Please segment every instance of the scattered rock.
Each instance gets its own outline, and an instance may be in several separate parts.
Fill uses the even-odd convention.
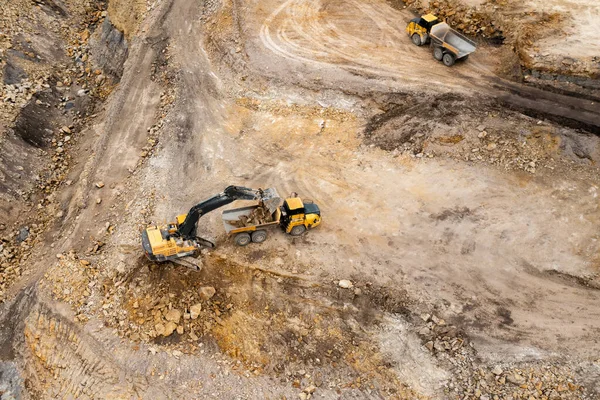
[[[177,323],[180,321],[182,315],[181,311],[180,311],[176,309],[172,309],[168,311],[167,311],[165,315],[165,319],[170,322]]]
[[[17,235],[16,240],[19,244],[20,243],[26,240],[29,236],[29,227],[24,227],[19,230],[19,234]]]
[[[197,319],[200,314],[201,310],[202,309],[201,304],[196,304],[190,307],[190,316],[193,320]]]
[[[503,373],[503,369],[500,366],[496,365],[492,370],[491,372],[495,375],[499,376],[500,375]]]
[[[171,335],[177,328],[177,326],[176,324],[172,322],[168,322],[164,327],[162,334],[163,336],[167,337]],[[158,334],[158,330],[157,328],[157,332]]]
[[[163,323],[159,323],[155,325],[154,328],[157,334],[160,335],[168,336],[169,335],[164,335],[165,331],[165,325],[161,324]]]
[[[215,288],[210,286],[206,286],[201,288],[200,287],[199,294],[201,299],[206,301],[207,300],[208,300],[214,296],[216,292]]]
[[[525,378],[524,378],[520,375],[516,373],[512,373],[514,374],[510,374],[506,376],[507,381],[515,385],[520,385],[524,383],[525,382]]]
[[[340,288],[349,289],[354,287],[352,286],[354,286],[352,282],[348,280],[340,280],[338,284],[338,285]]]
[[[304,389],[304,391],[305,393],[310,394],[314,393],[316,390],[316,386],[312,385],[309,386]]]

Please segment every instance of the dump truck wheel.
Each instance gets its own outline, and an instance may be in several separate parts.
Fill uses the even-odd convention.
[[[413,43],[418,46],[420,46],[422,45],[422,41],[420,35],[415,33],[416,34],[413,34],[411,38]]]
[[[443,62],[446,66],[450,67],[450,66],[454,65],[454,64],[456,60],[454,56],[451,54],[447,53],[443,55]]]
[[[244,232],[237,234],[235,237],[235,243],[239,246],[245,246],[249,244],[252,240],[250,234]]]
[[[267,238],[267,232],[263,230],[258,230],[254,232],[253,231],[251,238],[253,243],[260,243],[264,242]]]
[[[444,54],[442,48],[438,47],[434,47],[433,51],[433,55],[436,60],[441,61],[442,61]]]
[[[303,234],[306,230],[306,227],[303,225],[299,225],[294,227],[293,227],[291,231],[290,230],[290,235],[295,236],[299,236]]]

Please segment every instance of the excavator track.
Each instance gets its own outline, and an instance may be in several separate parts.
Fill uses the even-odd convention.
[[[191,269],[199,273],[202,269],[202,261],[198,258],[187,256],[188,257],[184,257],[170,260],[175,264],[180,265]]]

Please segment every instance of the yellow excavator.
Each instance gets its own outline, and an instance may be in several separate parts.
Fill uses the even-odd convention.
[[[271,220],[277,223],[263,224],[249,224],[235,231],[237,245],[245,245],[251,241],[259,243],[266,239],[265,225],[278,225],[287,233],[295,236],[319,225],[321,221],[320,211],[317,205],[311,202],[305,206],[301,199],[294,194],[281,205],[281,199],[275,189],[254,189],[238,186],[228,186],[224,191],[201,202],[192,207],[187,214],[178,215],[174,223],[163,225],[151,225],[142,230],[142,246],[146,256],[149,260],[157,262],[170,261],[187,267],[197,271],[201,270],[201,262],[197,257],[202,249],[215,247],[214,243],[197,236],[197,223],[202,216],[214,210],[238,200],[253,200],[271,214]],[[245,242],[240,239],[248,237],[249,241]],[[229,223],[232,214],[228,212]],[[226,229],[230,224],[226,223]]]

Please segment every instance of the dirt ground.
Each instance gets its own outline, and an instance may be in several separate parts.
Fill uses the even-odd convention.
[[[595,399],[600,397],[600,210],[599,205],[600,115],[595,34],[599,6],[589,1],[482,1],[448,2],[248,0],[128,2],[112,1],[107,4],[45,1],[20,11],[31,22],[16,30],[17,10],[2,17],[2,79],[0,196],[0,399],[60,398],[379,399]],[[238,248],[225,234],[219,210],[200,218],[198,232],[218,245],[203,253],[201,273],[171,263],[155,264],[143,257],[139,232],[148,224],[168,221],[231,184],[255,188],[275,187],[284,196],[294,191],[320,205],[323,224],[299,238],[272,229],[266,242]],[[425,8],[476,20],[478,51],[451,69],[433,60],[429,47],[415,47],[403,30],[408,21]],[[529,23],[546,20],[537,34],[528,30]],[[48,24],[45,48],[37,24]],[[49,40],[55,42],[56,62],[47,51]],[[578,19],[582,29],[570,29],[572,19]],[[506,31],[521,26],[522,36]],[[493,39],[484,33],[494,25]]]

